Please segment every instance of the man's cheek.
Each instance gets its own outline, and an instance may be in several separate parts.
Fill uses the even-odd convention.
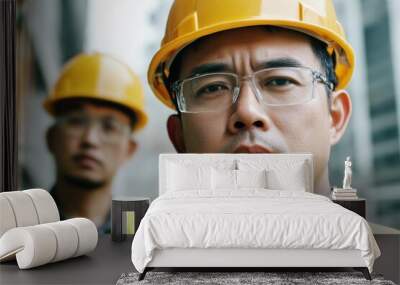
[[[70,142],[67,140],[65,140],[56,145],[55,156],[59,163],[63,164],[61,165],[66,165],[70,167],[72,167],[74,163],[73,158],[74,152],[75,154],[74,149]]]
[[[326,130],[324,130],[324,122],[317,112],[312,109],[303,109],[300,111],[286,112],[283,117],[275,119],[275,124],[284,138],[288,146],[290,152],[313,152],[318,145],[324,141]]]
[[[58,148],[59,152],[64,153],[68,155],[72,155],[78,152],[79,150],[80,141],[77,139],[71,138],[67,137],[69,138],[60,138],[59,145],[58,143]]]
[[[118,168],[118,166],[123,164],[125,161],[128,154],[124,147],[122,147],[111,150],[101,152],[103,153],[102,157],[104,158],[104,164],[107,168],[114,169]]]
[[[216,152],[223,140],[223,136],[225,132],[225,124],[221,120],[209,118],[205,116],[196,115],[196,117],[186,118],[182,121],[184,141],[187,152]]]
[[[304,133],[304,125],[298,117],[291,113],[285,112],[279,116],[275,116],[271,117],[273,121],[278,133],[282,136],[284,140],[289,147],[289,151],[295,151],[301,143],[303,139]],[[271,132],[272,130],[270,129],[266,132]]]

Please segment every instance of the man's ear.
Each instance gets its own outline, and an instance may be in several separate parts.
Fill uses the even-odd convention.
[[[330,111],[330,122],[331,120],[330,129],[330,142],[332,146],[338,143],[344,134],[350,119],[352,111],[352,105],[351,101],[350,96],[345,90],[339,90],[332,93]]]
[[[136,142],[132,139],[130,139],[128,143],[128,149],[127,153],[126,160],[130,159],[137,150],[137,146],[138,146]]]
[[[47,147],[50,153],[54,153],[54,143],[55,131],[55,126],[52,126],[48,128],[46,132],[46,141]]]
[[[167,121],[167,129],[169,137],[177,152],[180,153],[185,153],[186,151],[183,136],[181,121],[180,117],[176,114],[172,115],[170,115]]]

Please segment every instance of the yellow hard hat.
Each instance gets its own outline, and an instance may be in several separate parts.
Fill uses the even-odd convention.
[[[174,108],[164,81],[169,75],[169,64],[172,58],[183,48],[192,42],[202,37],[218,32],[236,28],[260,25],[271,25],[296,30],[307,34],[327,43],[329,54],[335,53],[336,64],[335,71],[338,81],[338,89],[345,88],[351,79],[354,68],[354,51],[346,39],[343,28],[337,20],[334,6],[331,0],[175,0],[169,14],[166,31],[159,50],[152,59],[148,72],[148,81],[154,93],[167,106]]]
[[[110,102],[124,107],[133,112],[138,120],[133,129],[139,129],[145,126],[147,122],[147,116],[144,110],[144,92],[139,77],[125,64],[110,56],[99,53],[91,53],[89,54],[80,54],[70,60],[64,67],[52,91],[49,96],[44,102],[44,107],[50,114],[54,115],[54,105],[62,100],[76,98],[91,99]]]

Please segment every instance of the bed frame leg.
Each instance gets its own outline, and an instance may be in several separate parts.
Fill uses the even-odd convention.
[[[366,280],[372,280],[371,276],[367,267],[358,267],[353,269],[356,269],[354,270],[360,271],[362,272]]]
[[[144,279],[146,274],[148,270],[148,268],[146,267],[143,272],[139,274],[138,281],[140,281]]]

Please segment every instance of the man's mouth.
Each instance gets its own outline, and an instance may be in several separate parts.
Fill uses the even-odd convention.
[[[234,152],[235,153],[273,153],[272,149],[270,149],[260,145],[241,145],[235,149]]]
[[[85,154],[79,154],[74,157],[74,160],[80,165],[85,168],[93,168],[101,164],[100,160],[99,160],[93,156]]]

